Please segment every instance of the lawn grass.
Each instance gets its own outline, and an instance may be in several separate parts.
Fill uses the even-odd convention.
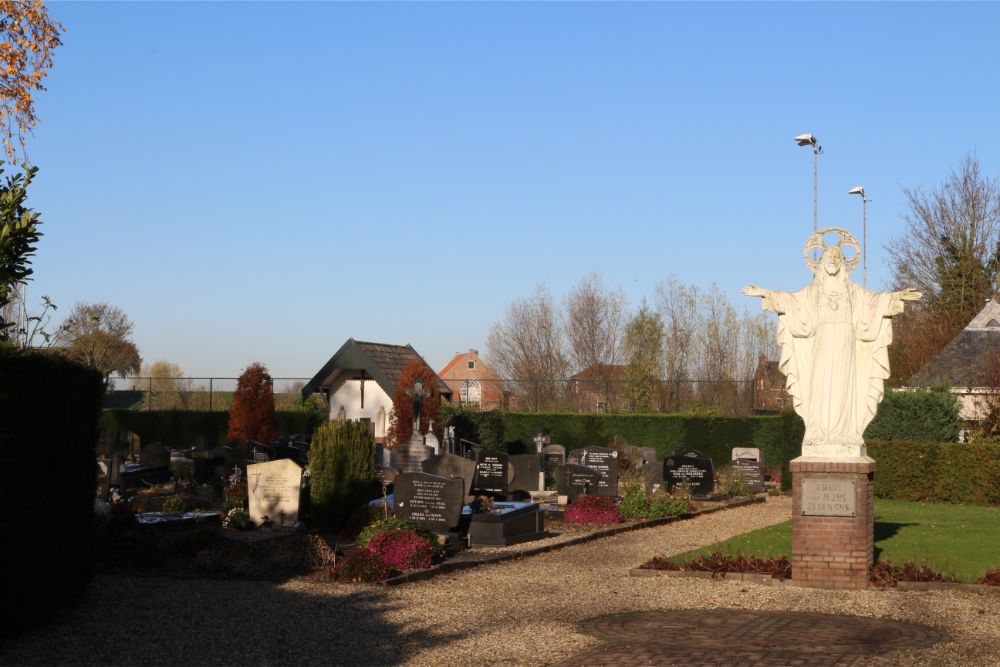
[[[875,560],[889,560],[898,566],[906,561],[924,565],[963,581],[973,581],[980,578],[988,569],[1000,568],[1000,508],[975,506],[875,499]],[[670,557],[670,561],[679,562],[720,550],[725,553],[772,557],[791,556],[791,520],[726,540],[706,547]]]

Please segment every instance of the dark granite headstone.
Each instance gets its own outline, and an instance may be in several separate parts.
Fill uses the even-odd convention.
[[[394,489],[394,511],[397,516],[440,533],[445,533],[458,525],[464,504],[463,481],[458,478],[447,478],[420,472],[416,473],[404,472],[397,476]]]
[[[715,488],[713,463],[711,459],[694,450],[685,450],[672,455],[664,461],[663,472],[668,491],[672,491],[677,484],[690,484],[694,495],[709,495],[713,493]]]
[[[764,492],[764,475],[763,464],[758,461],[743,459],[731,461],[731,467],[734,475],[741,475],[749,491],[755,494]]]
[[[482,452],[476,464],[476,470],[472,486],[472,493],[482,493],[507,494],[509,477],[508,464],[508,455],[501,452]]]
[[[618,460],[618,452],[614,449],[603,447],[588,447],[583,450],[582,465],[598,470],[602,477],[596,490],[592,491],[593,495],[618,496],[618,479],[619,475]]]
[[[460,442],[463,457],[474,461],[478,460],[484,448],[483,446],[462,439]]]
[[[556,476],[558,493],[568,497],[569,502],[573,502],[578,497],[584,495],[595,495],[600,481],[602,477],[600,472],[592,468],[575,464],[564,464],[558,468]]]
[[[143,466],[156,467],[169,467],[170,461],[170,454],[168,450],[160,444],[152,443],[142,448],[139,457],[139,464]]]
[[[514,455],[509,457],[510,466],[513,471],[513,479],[509,487],[510,490],[533,491],[538,491],[542,490],[539,486],[539,478],[541,471],[540,454],[522,454],[520,455]]]
[[[557,467],[566,463],[566,451],[564,446],[556,444],[551,444],[544,447],[542,454],[544,463],[545,471],[550,474],[554,474]]]
[[[444,453],[422,462],[423,472],[443,477],[455,477],[463,479],[463,491],[467,502],[471,500],[471,488],[476,469],[476,462],[457,455]]]

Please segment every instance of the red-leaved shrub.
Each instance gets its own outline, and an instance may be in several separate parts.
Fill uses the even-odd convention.
[[[339,561],[333,572],[333,577],[339,581],[354,582],[368,582],[385,580],[391,573],[390,567],[376,554],[366,549],[359,549]]]
[[[873,566],[869,579],[872,584],[878,587],[894,587],[899,581],[912,582],[956,582],[954,578],[944,575],[928,567],[907,562],[897,567],[888,561],[880,561]]]
[[[673,563],[661,557],[655,557],[641,566],[644,569],[683,571],[697,571],[717,573],[750,573],[770,575],[778,579],[791,579],[791,564],[784,556],[771,558],[751,556],[745,556],[741,553],[733,555],[717,551],[708,555],[700,556],[681,563]]]
[[[982,578],[977,581],[978,584],[996,586],[1000,586],[1000,569],[992,569],[994,570],[987,571]]]
[[[621,514],[613,499],[607,496],[580,496],[564,512],[564,521],[568,523],[583,524],[616,524],[621,522]]]
[[[425,539],[412,530],[389,530],[376,534],[368,543],[366,549],[371,553],[381,559],[387,566],[402,570],[417,568],[426,568],[431,566],[435,551],[433,546]]]
[[[277,435],[277,426],[271,376],[262,364],[255,362],[246,368],[239,378],[230,411],[228,431],[226,440],[231,443],[244,442],[252,439],[264,443],[272,441]]]

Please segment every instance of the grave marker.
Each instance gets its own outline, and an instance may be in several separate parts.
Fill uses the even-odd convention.
[[[694,495],[712,495],[715,487],[713,461],[695,450],[683,450],[674,454],[665,460],[663,470],[665,483],[668,491],[672,491],[678,484],[690,484]]]
[[[480,456],[476,465],[476,471],[472,487],[473,493],[482,492],[496,494],[506,494],[508,489],[509,475],[508,467],[509,459],[507,454],[500,452],[483,452]]]
[[[265,516],[278,526],[292,526],[297,525],[301,491],[302,468],[292,459],[282,459],[274,461],[247,465],[249,515],[257,525],[263,522]]]
[[[440,533],[445,533],[458,525],[464,503],[463,483],[461,479],[442,477],[421,472],[417,473],[406,472],[398,475],[394,489],[394,509],[397,516]]]

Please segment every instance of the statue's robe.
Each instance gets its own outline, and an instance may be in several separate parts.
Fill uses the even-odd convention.
[[[896,293],[872,292],[848,280],[826,280],[812,283],[798,292],[771,291],[762,304],[764,308],[779,313],[778,340],[781,347],[779,369],[786,377],[786,388],[793,400],[794,409],[805,421],[804,445],[863,445],[863,432],[874,416],[884,393],[884,382],[889,376],[888,346],[892,339],[891,316],[902,312],[903,304]]]

